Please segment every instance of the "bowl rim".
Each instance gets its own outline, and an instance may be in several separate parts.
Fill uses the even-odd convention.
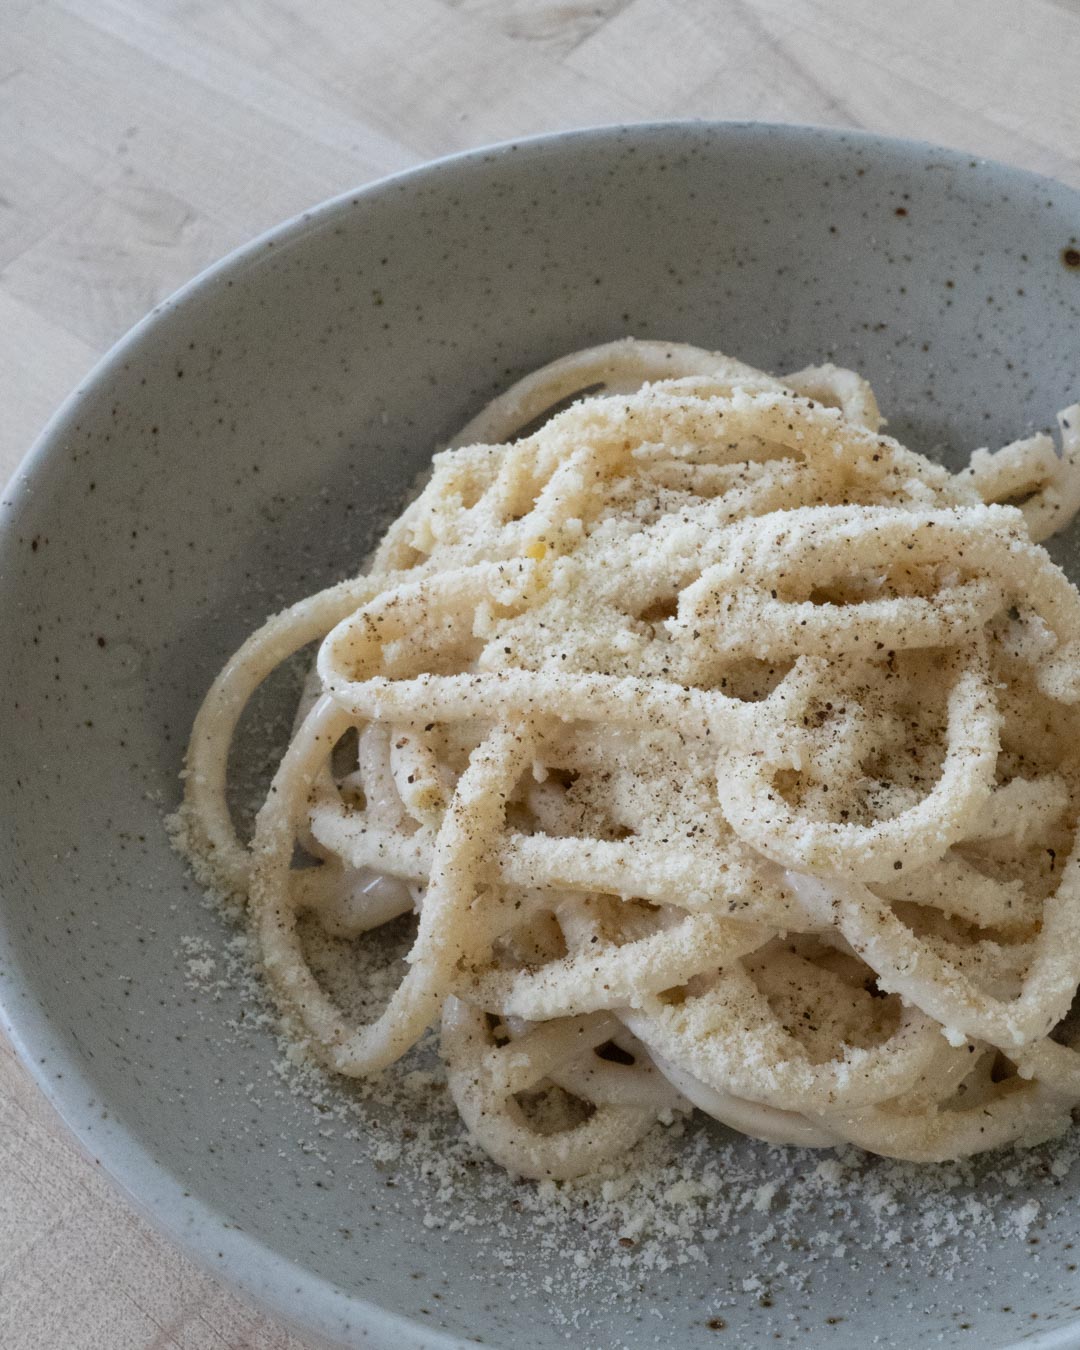
[[[390,1310],[346,1290],[315,1271],[279,1253],[261,1239],[230,1224],[226,1213],[188,1191],[132,1130],[118,1120],[100,1118],[95,1086],[45,1008],[30,999],[20,980],[21,968],[4,922],[4,898],[0,892],[0,1028],[79,1153],[101,1169],[135,1212],[200,1268],[306,1338],[317,1337],[334,1347],[354,1344],[340,1337],[355,1329],[366,1343],[410,1350],[467,1350],[473,1343]],[[457,151],[398,170],[332,196],[273,225],[206,266],[157,304],[100,357],[51,416],[4,485],[0,506],[0,549],[16,530],[22,501],[32,494],[32,480],[46,469],[86,401],[124,367],[125,360],[195,300],[203,300],[272,247],[293,243],[361,203],[446,176],[466,165],[499,164],[511,156],[635,138],[661,138],[689,134],[735,142],[763,138],[834,146],[863,146],[880,159],[909,163],[932,158],[956,170],[1001,173],[1027,189],[1070,194],[1080,209],[1080,189],[1040,173],[957,148],[854,128],[748,119],[684,118],[593,124],[518,137]],[[1076,1350],[1080,1345],[1080,1318],[1022,1340],[1031,1350]],[[19,588],[0,573],[0,595]],[[213,1230],[216,1262],[204,1236]]]

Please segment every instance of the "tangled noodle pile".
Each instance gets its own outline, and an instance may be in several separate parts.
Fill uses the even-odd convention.
[[[187,850],[218,890],[244,894],[274,995],[321,1059],[342,1075],[368,1075],[394,1062],[439,1020],[451,1092],[471,1134],[501,1166],[524,1176],[565,1178],[590,1171],[690,1104],[753,1136],[818,1148],[846,1141],[891,1157],[935,1161],[1060,1132],[1080,1098],[1080,1032],[1068,1020],[1080,976],[1080,595],[1037,542],[1069,522],[1080,505],[1080,406],[1061,414],[1061,454],[1046,434],[975,456],[957,476],[884,436],[871,389],[853,373],[827,366],[776,379],[720,355],[672,344],[623,341],[556,361],[500,397],[436,460],[427,486],[385,536],[369,571],[278,614],[244,645],[213,686],[193,730],[182,819]],[[297,727],[246,848],[235,835],[224,793],[229,745],[246,699],[276,665],[310,641],[323,639]],[[405,976],[376,1021],[351,1025],[316,979],[298,934],[297,915],[310,911],[331,934],[357,936],[416,908],[419,921]]]

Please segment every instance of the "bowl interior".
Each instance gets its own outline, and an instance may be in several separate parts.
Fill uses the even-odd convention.
[[[1001,1346],[1038,1332],[1069,1345],[1080,1289],[1070,1244],[1080,1218],[1080,1146],[957,1170],[923,1171],[771,1150],[698,1125],[688,1146],[712,1149],[731,1188],[710,1241],[668,1235],[648,1263],[601,1227],[569,1245],[483,1168],[463,1213],[388,1151],[373,1160],[365,1136],[394,1129],[361,1101],[352,1116],[283,1087],[271,1027],[246,1015],[223,953],[230,934],[168,847],[161,816],[176,804],[183,746],[200,698],[228,654],[269,613],[354,569],[434,448],[511,379],[559,353],[627,333],[703,344],[775,371],[833,359],[869,376],[894,434],[949,461],[1052,422],[1056,409],[1079,397],[1080,274],[1062,259],[1080,231],[1080,198],[1063,187],[950,153],[851,135],[776,127],[687,125],[572,134],[450,160],[330,204],[243,251],[168,303],[109,358],[55,421],[6,494],[0,545],[3,705],[0,715],[0,993],[12,1031],[54,1101],[87,1145],[155,1217],[224,1272],[315,1333],[363,1345],[510,1344],[605,1344],[752,1345],[826,1337],[835,1346],[920,1343],[936,1335]]]

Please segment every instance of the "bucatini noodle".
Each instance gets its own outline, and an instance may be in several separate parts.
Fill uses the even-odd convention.
[[[844,1143],[911,1160],[943,1160],[1062,1131],[1080,1100],[1080,1046],[1068,1019],[1080,979],[1080,595],[1039,544],[1080,508],[1080,406],[1060,414],[1060,448],[1042,434],[973,457],[955,476],[885,436],[871,388],[855,374],[826,365],[777,379],[720,355],[680,345],[626,340],[575,354],[538,371],[492,403],[434,463],[428,484],[386,534],[367,572],[276,615],[229,661],[200,710],[189,748],[180,835],[202,878],[220,892],[245,897],[267,978],[291,1025],[328,1067],[354,1077],[384,1069],[437,1023],[451,1091],[470,1133],[502,1167],[527,1176],[563,1178],[586,1173],[629,1148],[659,1120],[695,1106],[748,1135],[816,1148]],[[322,641],[298,721],[247,846],[236,837],[225,794],[229,746],[247,698],[278,664],[316,638]],[[353,1025],[316,979],[296,926],[305,912],[336,936],[355,937],[415,909],[417,929],[404,978],[374,1022]]]

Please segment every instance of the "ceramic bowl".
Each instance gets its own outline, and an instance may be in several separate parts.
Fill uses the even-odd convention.
[[[570,349],[627,334],[702,343],[773,371],[831,359],[867,374],[897,436],[950,461],[1051,422],[1055,410],[1080,396],[1079,194],[1049,181],[953,152],[848,133],[776,126],[693,123],[581,131],[458,156],[345,195],[285,224],[215,266],[150,315],[104,360],[56,416],[6,491],[0,531],[0,801],[0,993],[7,1027],[33,1074],[85,1147],[152,1218],[192,1254],[318,1340],[366,1347],[605,1346],[925,1345],[1080,1345],[1080,1277],[1068,1245],[1080,1226],[1080,1172],[1068,1151],[1039,1169],[979,1171],[931,1204],[933,1185],[913,1197],[870,1168],[876,1216],[830,1198],[829,1173],[802,1209],[785,1201],[785,1177],[805,1177],[821,1159],[791,1160],[712,1131],[729,1163],[782,1177],[778,1193],[740,1211],[686,1265],[641,1270],[606,1297],[581,1299],[559,1252],[542,1254],[535,1225],[509,1202],[490,1201],[479,1226],[423,1223],[435,1196],[395,1189],[394,1171],[308,1101],[280,1089],[271,1028],[243,1026],[241,994],[191,977],[216,968],[229,933],[168,847],[161,816],[176,803],[184,742],[200,698],[225,657],[264,616],[354,567],[434,446],[518,375]],[[922,1266],[911,1252],[926,1245],[943,1260]]]

